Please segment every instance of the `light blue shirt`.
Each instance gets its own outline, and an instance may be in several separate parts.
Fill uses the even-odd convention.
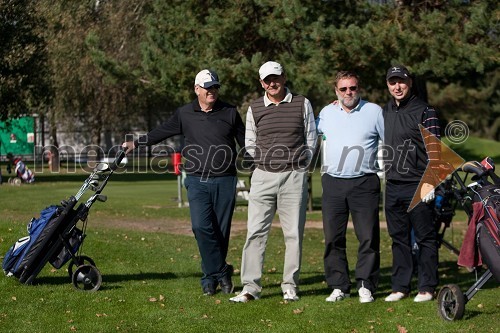
[[[334,177],[345,178],[353,178],[369,174],[376,173],[379,169],[376,162],[379,140],[384,139],[384,121],[381,107],[375,104],[360,99],[360,101],[356,107],[349,112],[343,109],[341,104],[329,104],[322,109],[316,121],[317,129],[318,133],[323,135],[326,139],[326,148],[324,145],[322,153],[326,154],[323,158],[322,171]]]

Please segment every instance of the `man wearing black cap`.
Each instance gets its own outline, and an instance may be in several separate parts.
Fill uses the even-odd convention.
[[[218,75],[213,71],[206,69],[195,75],[194,90],[197,98],[176,110],[171,118],[145,135],[134,141],[125,142],[121,145],[129,152],[141,145],[153,145],[175,135],[184,135],[185,146],[181,152],[185,159],[184,168],[187,174],[184,184],[187,190],[192,227],[199,249],[203,274],[201,280],[202,290],[205,295],[214,295],[219,284],[222,292],[228,294],[233,292],[232,274],[234,268],[226,263],[230,232],[231,221],[234,209],[237,179],[235,162],[237,154],[236,143],[243,149],[245,129],[237,108],[218,99],[220,85]]]
[[[411,289],[410,283],[412,278],[413,269],[412,250],[410,239],[410,234],[413,229],[419,250],[418,265],[418,293],[414,299],[415,302],[432,301],[438,282],[438,256],[437,237],[433,221],[433,206],[434,192],[430,184],[423,184],[420,193],[416,194],[421,180],[428,164],[439,159],[439,147],[430,145],[426,146],[419,127],[420,124],[428,131],[438,138],[440,137],[439,123],[437,112],[425,102],[418,98],[412,90],[413,81],[409,72],[404,66],[395,66],[388,69],[386,77],[386,83],[392,98],[384,107],[385,144],[388,155],[384,160],[384,166],[386,173],[386,196],[385,209],[388,231],[392,239],[393,266],[392,271],[392,293],[384,299],[389,302],[397,301],[409,296]],[[423,201],[412,209],[408,209],[415,194]]]

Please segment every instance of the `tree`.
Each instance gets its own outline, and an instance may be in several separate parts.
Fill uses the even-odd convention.
[[[128,63],[138,62],[133,58],[139,58],[140,53],[135,49],[139,33],[136,28],[142,23],[136,19],[137,13],[141,9],[140,4],[118,1],[95,1],[89,0],[81,2],[65,1],[54,2],[43,0],[38,9],[48,22],[48,27],[45,36],[49,46],[49,60],[55,92],[55,97],[49,112],[53,145],[57,148],[57,126],[63,125],[66,130],[79,130],[83,135],[81,140],[87,140],[87,145],[93,147],[102,146],[102,134],[107,131],[123,134],[133,120],[129,115],[139,103],[137,84]],[[119,67],[114,65],[120,63]]]
[[[34,109],[39,108],[49,101],[51,94],[46,65],[47,57],[44,39],[39,35],[44,26],[44,22],[35,12],[36,1],[12,0],[1,0],[0,6],[0,120],[17,117],[24,114],[31,113]]]
[[[476,133],[498,135],[498,127],[495,122],[499,115],[498,88],[498,7],[495,1],[403,1],[397,4],[393,1],[294,0],[279,2],[269,0],[181,1],[146,0],[131,2],[115,0],[74,2],[61,0],[55,6],[47,0],[42,0],[49,22],[47,39],[53,80],[56,92],[52,110],[59,124],[65,118],[87,130],[94,130],[91,142],[98,145],[102,131],[111,130],[121,132],[128,128],[145,128],[139,120],[144,118],[148,130],[179,106],[194,98],[193,83],[195,73],[204,68],[216,69],[222,80],[221,96],[225,100],[239,106],[242,114],[247,110],[248,101],[262,94],[257,72],[260,65],[267,60],[276,60],[284,65],[288,75],[288,85],[295,91],[308,97],[317,111],[335,98],[331,85],[332,77],[337,70],[348,69],[361,73],[364,97],[381,105],[388,99],[385,70],[393,64],[406,64],[429,91],[429,99],[449,120],[454,117],[474,119],[473,127]],[[473,112],[485,115],[483,122],[469,115]]]

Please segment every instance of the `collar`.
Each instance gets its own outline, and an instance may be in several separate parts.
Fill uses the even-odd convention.
[[[399,107],[397,104],[395,99],[393,97],[392,99],[392,103],[394,108],[398,109],[403,108],[407,105],[409,104],[409,102],[413,100],[416,96],[417,95],[412,94],[411,93],[409,97],[405,99],[400,102]]]
[[[194,99],[192,103],[193,109],[195,111],[204,112],[201,108],[198,99]],[[219,110],[221,107],[221,103],[219,99],[217,99],[212,108],[211,112]]]
[[[290,90],[286,87],[286,94],[284,99],[279,103],[277,104],[286,103],[290,103],[292,100],[293,95],[292,94]],[[264,96],[264,104],[266,107],[272,104],[275,104],[267,97],[267,93],[265,93]]]

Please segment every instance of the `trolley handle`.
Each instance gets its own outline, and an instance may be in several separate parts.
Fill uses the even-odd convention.
[[[471,173],[475,174],[479,179],[487,174],[487,172],[479,162],[475,161],[470,161],[465,163],[464,163],[461,168],[464,172]]]
[[[121,162],[125,156],[125,150],[121,148],[117,155],[115,159],[110,166],[110,169],[113,171],[115,171],[119,166]]]

